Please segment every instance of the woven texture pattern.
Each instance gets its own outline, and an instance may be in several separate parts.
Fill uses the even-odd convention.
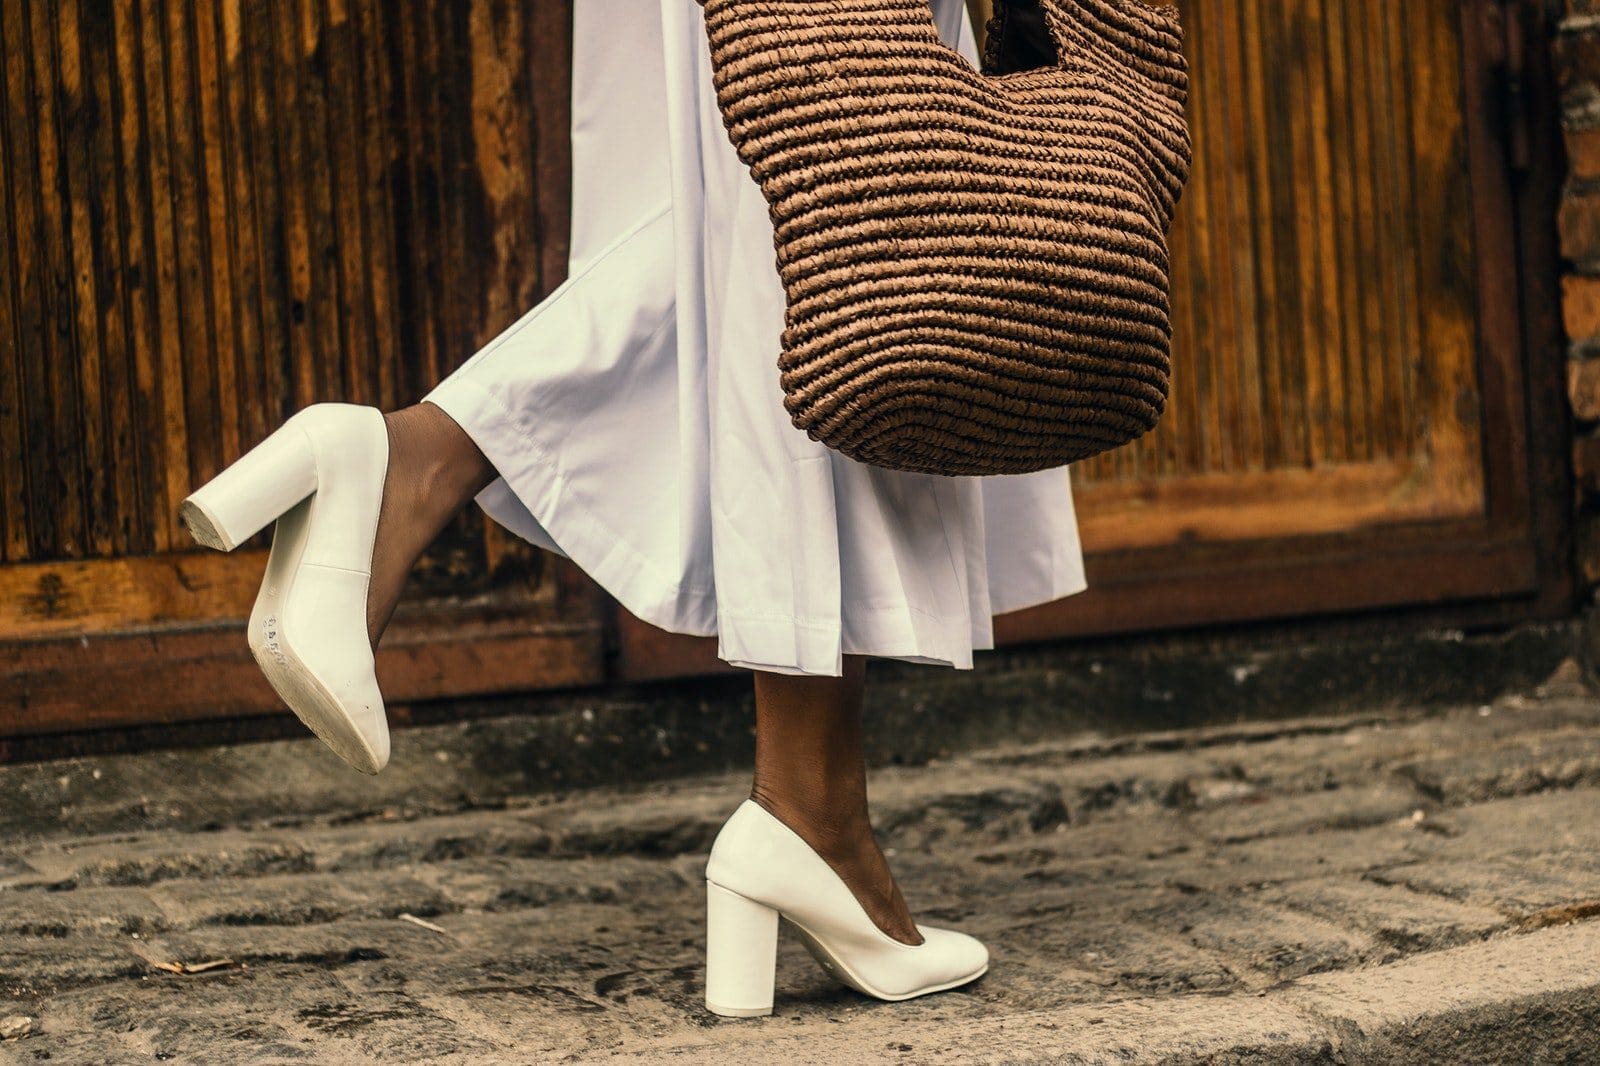
[[[1056,64],[997,74],[1007,29],[1007,1],[998,0],[981,73],[940,40],[927,0],[703,0],[718,104],[733,144],[762,190],[774,223],[777,267],[788,298],[779,369],[786,409],[797,428],[853,459],[888,468],[951,475],[1021,473],[1063,465],[1134,440],[1154,426],[1166,403],[1170,370],[1169,267],[1166,234],[1190,167],[1191,147],[1184,112],[1189,75],[1174,9],[1154,10],[1138,0],[1011,0],[1047,28]]]

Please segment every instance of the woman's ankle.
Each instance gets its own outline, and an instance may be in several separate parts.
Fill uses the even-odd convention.
[[[374,649],[391,619],[409,575],[417,560],[458,512],[493,478],[494,470],[464,431],[438,406],[424,402],[384,414],[389,446],[389,456],[374,546],[368,605],[368,637]]]
[[[494,478],[497,472],[469,435],[441,408],[426,400],[384,415],[390,430],[391,445],[398,451],[396,458],[405,465],[413,496],[440,529]]]
[[[889,937],[914,946],[923,940],[908,910],[872,828],[863,796],[858,801],[848,794],[837,796],[835,804],[814,792],[776,793],[758,784],[752,788],[751,799],[789,827],[841,877],[873,922]]]

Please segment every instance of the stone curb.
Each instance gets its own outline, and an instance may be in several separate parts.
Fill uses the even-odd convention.
[[[1600,925],[1574,925],[1450,949],[1376,968],[1306,977],[1258,994],[1181,997],[1161,1002],[1137,1000],[883,1032],[881,1040],[866,1040],[860,1031],[782,1037],[742,1044],[738,1052],[742,1066],[810,1061],[838,1064],[893,1061],[988,1064],[1073,1064],[1346,1063],[1580,1062],[1600,1059]],[[712,1058],[709,1044],[658,1048],[621,1061],[703,1061]]]

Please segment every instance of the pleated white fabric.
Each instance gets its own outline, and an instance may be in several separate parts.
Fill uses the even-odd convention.
[[[538,546],[568,556],[638,618],[671,632],[718,636],[718,656],[731,664],[784,673],[839,676],[846,653],[971,668],[973,650],[993,647],[991,615],[1065,597],[1087,587],[1067,467],[1024,475],[950,478],[872,468],[831,451],[790,425],[776,369],[785,307],[766,202],[727,138],[715,101],[702,10],[694,0],[583,0],[575,5],[572,101],[572,229],[568,279],[426,395],[463,426],[501,475],[476,498],[490,517]],[[932,0],[941,37],[976,66],[975,40],[962,0]]]

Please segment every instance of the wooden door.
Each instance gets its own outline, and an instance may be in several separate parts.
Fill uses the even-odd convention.
[[[561,281],[566,257],[568,4],[441,0],[278,3],[267,0],[11,0],[0,6],[4,101],[0,101],[0,735],[280,710],[238,635],[259,583],[268,533],[229,556],[196,548],[176,519],[179,501],[303,405],[325,399],[394,406],[412,401]],[[427,558],[379,656],[379,673],[399,718],[416,698],[589,682],[600,677],[603,615],[582,577],[483,522],[474,507]]]
[[[998,643],[1388,608],[1448,608],[1437,618],[1452,623],[1561,615],[1571,608],[1561,351],[1555,306],[1553,95],[1543,61],[1547,38],[1541,4],[1518,0],[1178,0],[1192,77],[1188,113],[1197,157],[1172,231],[1174,328],[1172,395],[1159,427],[1137,443],[1072,467],[1074,497],[1085,546],[1089,589],[1078,596],[997,619]],[[715,668],[714,648],[655,633],[626,617],[620,629],[626,671],[652,677]],[[989,14],[988,0],[969,0],[978,27]]]
[[[326,398],[393,405],[412,400],[559,282],[565,253],[569,4],[367,0],[277,4],[261,0],[15,0],[0,12],[0,739],[44,731],[276,711],[238,636],[260,572],[265,541],[228,557],[191,548],[176,523],[177,501],[301,405]],[[1370,609],[1446,607],[1449,620],[1557,614],[1569,605],[1561,368],[1553,299],[1555,166],[1546,116],[1553,116],[1539,11],[1531,0],[1184,0],[1197,163],[1174,230],[1176,336],[1173,396],[1160,428],[1140,443],[1073,469],[1092,587],[1080,596],[999,619],[1001,642]],[[608,669],[605,635],[611,612],[580,573],[487,527],[473,508],[430,557],[379,661],[398,718],[412,699],[720,669],[712,641],[666,636],[620,615],[620,655]]]
[[[1544,37],[1536,4],[1492,1],[1394,3],[1387,0],[1181,0],[1192,79],[1188,112],[1196,151],[1192,180],[1172,232],[1175,323],[1173,393],[1162,423],[1142,441],[1072,468],[1092,587],[1080,598],[1006,619],[1001,632],[1012,639],[1463,601],[1519,601],[1533,614],[1569,607],[1570,571],[1562,555],[1566,503],[1560,470],[1549,462],[1562,352],[1554,342],[1549,277],[1556,263],[1545,232],[1525,230],[1555,202],[1549,171],[1534,173],[1528,137]]]

